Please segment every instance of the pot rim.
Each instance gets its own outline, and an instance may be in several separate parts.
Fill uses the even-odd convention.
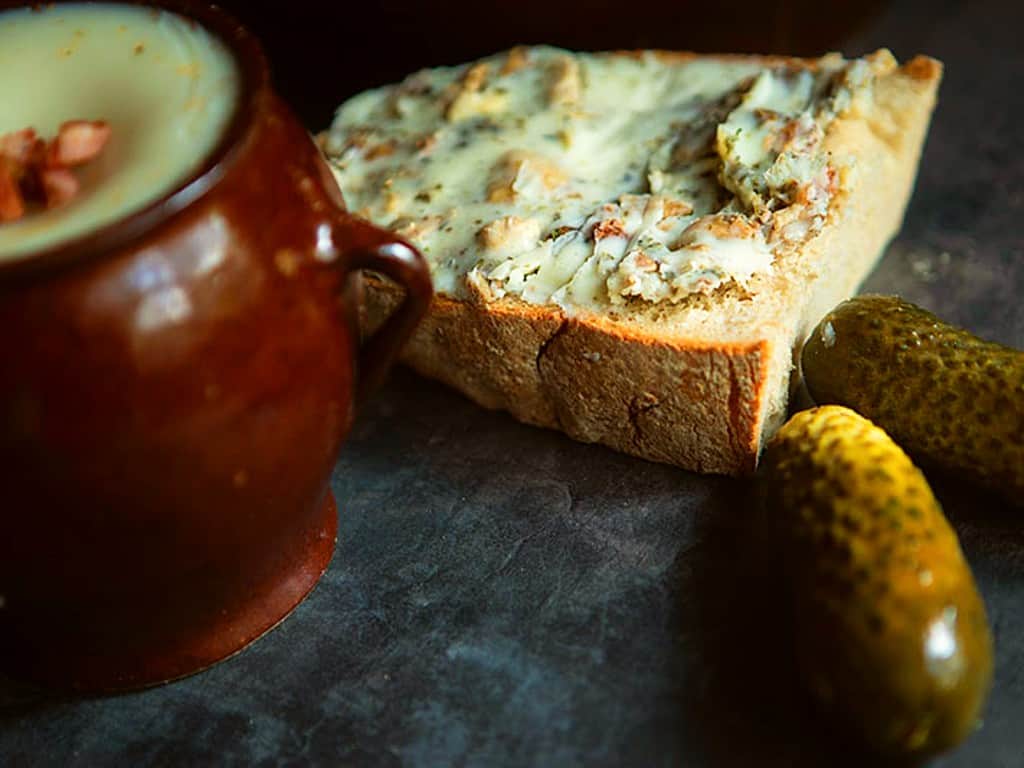
[[[239,91],[233,113],[217,142],[196,167],[157,198],[98,228],[21,256],[0,260],[0,279],[38,273],[115,253],[143,239],[147,234],[209,193],[235,164],[256,125],[258,99],[270,88],[269,66],[262,47],[257,38],[233,16],[215,4],[196,0],[60,0],[43,3],[26,0],[0,0],[0,12],[24,8],[48,8],[55,5],[75,4],[140,6],[176,14],[202,27],[222,42],[233,55],[240,77]]]

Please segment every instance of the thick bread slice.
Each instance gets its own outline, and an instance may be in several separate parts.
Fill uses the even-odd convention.
[[[772,273],[756,277],[747,291],[727,289],[677,305],[656,304],[614,317],[594,310],[567,313],[555,304],[533,304],[511,295],[495,299],[437,294],[429,314],[404,352],[403,360],[420,373],[451,385],[484,407],[505,410],[526,423],[562,430],[577,440],[600,443],[640,457],[706,473],[739,474],[754,471],[761,445],[784,419],[796,353],[808,331],[828,309],[855,291],[900,225],[910,193],[941,75],[941,65],[931,58],[919,57],[877,79],[869,109],[849,110],[829,126],[824,146],[834,157],[846,159],[842,180],[823,229],[796,252],[779,258]],[[400,299],[400,289],[382,279],[369,278],[365,318],[369,328],[378,325]],[[689,61],[693,54],[662,54],[667,61]],[[788,59],[747,57],[757,63],[793,62]]]

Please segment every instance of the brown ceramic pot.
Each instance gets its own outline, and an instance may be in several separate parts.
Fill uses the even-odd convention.
[[[220,145],[193,178],[162,200],[113,226],[0,269],[0,670],[67,688],[96,691],[137,687],[177,678],[226,658],[281,621],[312,588],[330,561],[336,532],[336,513],[327,482],[361,392],[378,380],[429,304],[431,285],[426,265],[414,248],[346,213],[339,193],[311,138],[270,87],[265,60],[254,38],[228,17],[201,4],[159,3],[196,19],[227,42],[240,61],[245,81],[238,111]],[[357,271],[366,268],[391,276],[408,289],[405,306],[359,351],[355,324]]]

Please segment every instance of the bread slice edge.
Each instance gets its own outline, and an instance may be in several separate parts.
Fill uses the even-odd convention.
[[[826,311],[855,292],[899,228],[914,182],[942,71],[939,61],[920,55],[877,81],[871,112],[838,119],[826,138],[826,150],[853,160],[829,224],[800,252],[808,273],[785,283],[774,311],[755,326],[726,341],[664,334],[656,323],[640,324],[591,313],[568,315],[556,305],[533,305],[511,296],[489,302],[437,294],[429,312],[401,356],[416,372],[451,386],[485,408],[504,410],[525,423],[560,430],[579,441],[600,443],[632,455],[704,473],[739,475],[754,471],[762,444],[783,422],[802,340]],[[401,289],[386,280],[369,275],[364,310],[365,327],[375,328],[400,301]],[[665,58],[685,60],[694,54],[668,53]],[[747,57],[766,62],[793,61],[774,57]]]

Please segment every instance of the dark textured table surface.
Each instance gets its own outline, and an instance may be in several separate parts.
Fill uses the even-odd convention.
[[[203,674],[157,689],[111,698],[69,701],[0,682],[0,766],[197,765],[752,765],[874,765],[827,737],[792,684],[791,659],[769,595],[759,599],[757,562],[748,556],[749,487],[743,482],[700,477],[517,424],[502,414],[485,412],[437,385],[400,370],[358,420],[334,475],[333,488],[341,503],[340,536],[334,561],[320,586],[285,624],[242,654]],[[904,295],[988,337],[1024,348],[1024,52],[1024,3],[909,0],[870,20],[844,48],[854,54],[885,43],[902,58],[922,50],[946,61],[946,79],[905,228],[865,287]],[[996,681],[982,728],[959,750],[935,762],[941,767],[1010,768],[1024,762],[1024,518],[979,492],[937,479],[937,490],[963,542],[990,611],[997,647]]]

